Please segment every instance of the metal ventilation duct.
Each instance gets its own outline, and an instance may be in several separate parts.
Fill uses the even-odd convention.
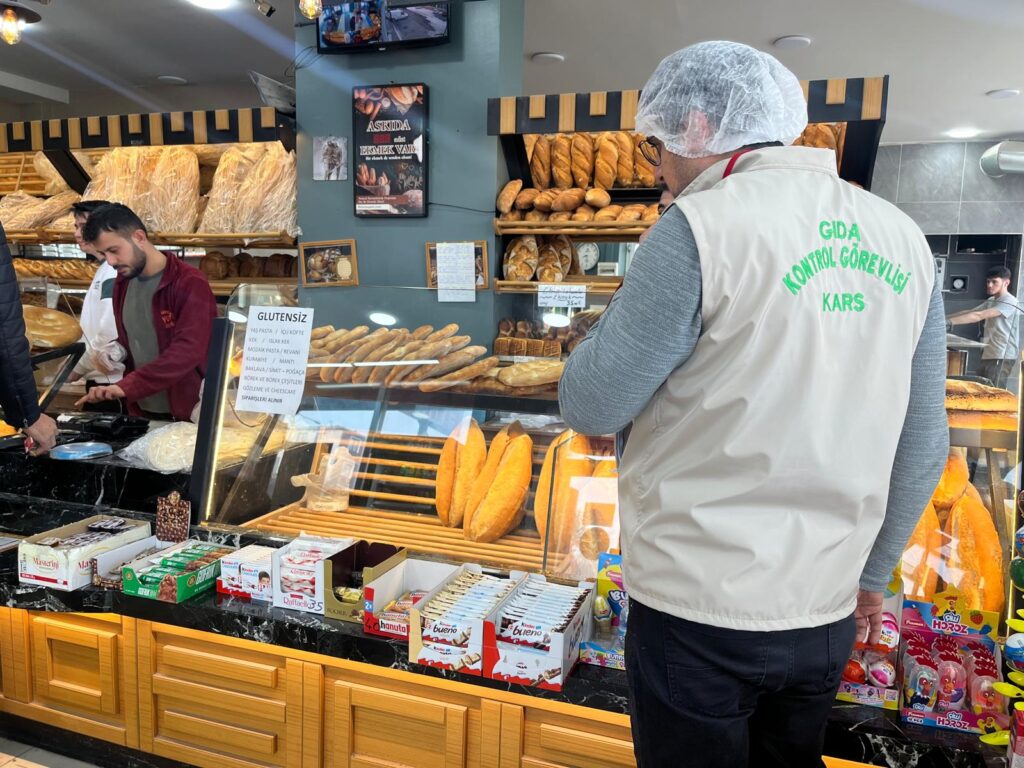
[[[980,159],[980,168],[987,175],[994,178],[998,178],[1011,173],[1024,173],[1024,142],[1018,141],[1004,141],[989,148]]]

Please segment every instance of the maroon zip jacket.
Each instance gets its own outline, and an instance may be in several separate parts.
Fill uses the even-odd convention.
[[[138,400],[166,390],[172,416],[177,420],[188,421],[199,398],[200,387],[205,374],[208,348],[212,330],[212,323],[217,314],[215,298],[203,273],[178,258],[172,253],[165,252],[167,263],[153,299],[153,321],[160,353],[156,359],[137,370],[132,358],[122,315],[129,279],[119,276],[116,280],[113,291],[113,303],[119,344],[127,351],[126,374],[118,384],[124,392],[132,414],[141,415]]]

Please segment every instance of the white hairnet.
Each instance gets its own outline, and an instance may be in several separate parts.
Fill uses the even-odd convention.
[[[690,158],[723,154],[751,144],[778,142],[788,146],[800,136],[807,124],[807,107],[798,79],[774,57],[746,45],[725,41],[709,41],[690,46],[668,56],[658,66],[644,87],[639,101],[636,123],[636,131],[659,138],[667,150],[677,155]],[[703,120],[690,118],[696,112],[707,117],[706,128]]]

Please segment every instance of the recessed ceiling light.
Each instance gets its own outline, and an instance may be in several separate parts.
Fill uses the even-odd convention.
[[[177,76],[167,75],[157,76],[157,80],[161,83],[171,85],[187,85],[188,83],[187,79]]]
[[[536,52],[531,57],[532,61],[540,63],[563,63],[566,59],[565,55],[557,52]]]
[[[1017,88],[1005,88],[1001,89],[988,90],[985,95],[995,99],[1004,99],[1013,98],[1021,95],[1021,90]]]
[[[388,313],[380,312],[373,312],[369,314],[369,319],[376,324],[384,326],[391,326],[396,324],[397,320],[394,316]]]
[[[193,4],[201,8],[209,10],[223,10],[232,5],[233,0],[188,0]]]
[[[811,45],[812,40],[809,36],[803,35],[788,35],[777,38],[772,42],[773,46],[781,50],[793,50],[807,47]]]
[[[958,127],[950,130],[946,131],[946,135],[955,139],[970,139],[975,137],[982,133],[980,129],[972,127]]]

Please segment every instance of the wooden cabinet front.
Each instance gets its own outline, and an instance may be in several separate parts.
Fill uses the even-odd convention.
[[[598,712],[593,713],[595,717],[607,722],[578,717],[573,717],[529,707],[524,712],[521,768],[634,768],[636,764],[628,724],[615,723],[624,717]]]

